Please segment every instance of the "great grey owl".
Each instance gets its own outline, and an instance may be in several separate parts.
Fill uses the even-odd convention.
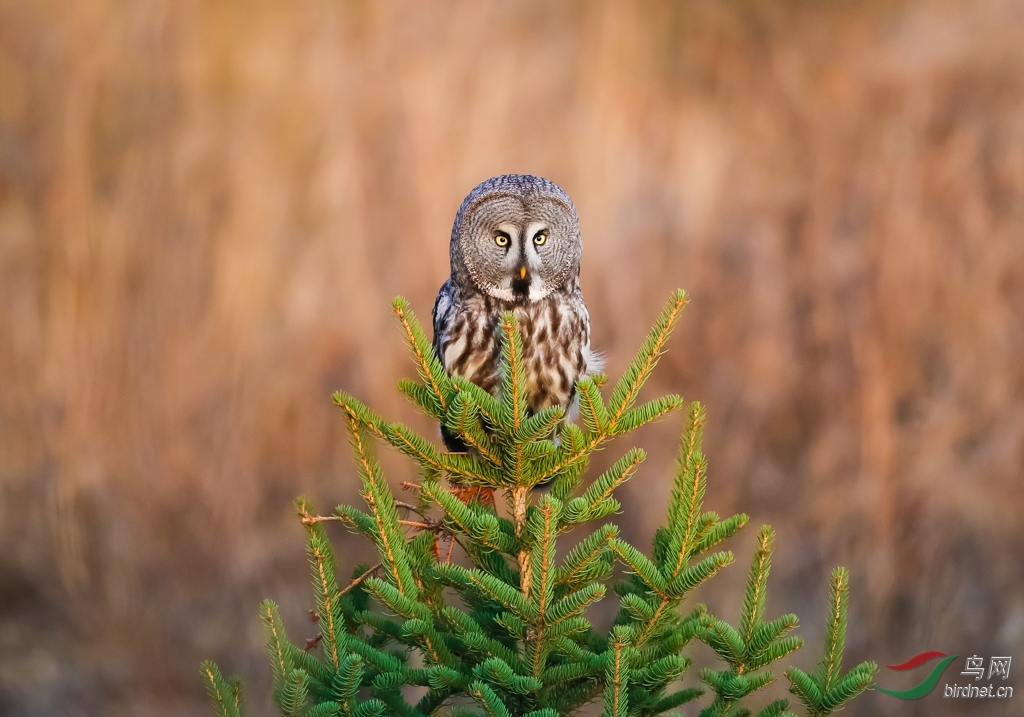
[[[579,282],[582,245],[577,212],[569,196],[555,183],[537,176],[510,174],[490,178],[474,188],[461,204],[453,225],[450,246],[451,277],[442,285],[433,308],[434,350],[448,373],[468,379],[493,394],[499,389],[498,360],[501,345],[499,324],[502,311],[514,311],[521,331],[529,408],[534,412],[552,406],[573,407],[576,380],[598,371],[598,360],[590,346],[590,323]],[[454,433],[441,429],[448,450],[463,451],[467,448]]]

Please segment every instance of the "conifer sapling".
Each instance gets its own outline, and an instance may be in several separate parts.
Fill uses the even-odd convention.
[[[366,509],[340,504],[333,515],[319,516],[306,498],[296,504],[306,531],[319,634],[302,649],[288,638],[275,603],[267,599],[260,608],[274,680],[273,699],[285,717],[476,715],[492,717],[555,717],[572,714],[588,703],[603,704],[605,717],[661,715],[703,696],[705,688],[680,684],[691,663],[682,652],[693,638],[707,643],[724,663],[723,670],[701,669],[699,679],[714,694],[700,716],[750,715],[749,698],[775,679],[768,667],[802,645],[800,638],[787,634],[798,624],[795,614],[765,621],[764,602],[774,532],[762,527],[750,571],[738,628],[711,614],[702,604],[680,611],[692,591],[734,560],[732,552],[717,547],[748,523],[744,514],[724,518],[703,509],[707,463],[700,447],[705,409],[695,402],[688,407],[667,515],[648,555],[622,539],[614,522],[600,522],[621,510],[614,491],[635,475],[646,454],[634,447],[594,480],[584,481],[591,455],[608,442],[684,405],[675,394],[637,405],[639,390],[656,366],[687,299],[681,290],[673,295],[620,380],[606,394],[604,374],[578,381],[579,422],[564,424],[562,408],[527,411],[520,333],[511,313],[502,317],[501,389],[497,397],[445,372],[405,299],[396,299],[393,306],[413,355],[420,381],[401,380],[400,392],[472,447],[468,454],[449,454],[402,424],[386,420],[344,391],[334,394],[350,436]],[[833,574],[831,611],[822,666],[811,676],[792,666],[786,673],[794,693],[812,717],[827,715],[870,685],[876,665],[866,662],[841,675],[849,576],[841,567]],[[325,521],[338,521],[377,545],[379,563],[353,566],[350,580],[338,582],[338,561],[324,527]],[[414,502],[397,501],[372,448],[377,440],[411,457],[420,468]],[[242,716],[240,682],[224,679],[215,664],[204,661],[200,670],[218,716]],[[606,597],[611,585],[621,606],[608,634],[591,626],[587,609]],[[567,531],[585,523],[596,525],[559,560],[557,547]],[[787,700],[774,700],[760,710],[759,717],[789,714]],[[611,581],[616,562],[625,568],[625,580]]]

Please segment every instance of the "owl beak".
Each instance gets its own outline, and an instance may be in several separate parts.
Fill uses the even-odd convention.
[[[521,280],[526,278],[527,272],[527,270],[525,266],[521,266],[519,270],[519,277]]]

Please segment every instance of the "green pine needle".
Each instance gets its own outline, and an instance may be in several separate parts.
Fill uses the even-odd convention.
[[[771,527],[766,525],[762,527],[750,570],[741,615],[741,625],[740,629],[744,642],[749,643],[755,629],[760,623],[764,609],[766,585],[771,563],[772,545],[775,535]]]
[[[204,661],[200,667],[200,672],[206,685],[207,692],[219,717],[241,717],[239,694],[222,676],[219,669],[213,661]]]
[[[849,573],[844,567],[837,567],[832,573],[830,584],[829,603],[829,617],[826,627],[825,643],[822,660],[814,674],[810,675],[793,666],[785,674],[790,683],[790,691],[803,703],[811,717],[825,717],[872,685],[877,666],[874,662],[862,662],[843,676],[841,666],[845,644],[849,590]]]
[[[305,711],[308,693],[308,686],[309,678],[306,672],[300,669],[293,669],[286,677],[284,682],[277,694],[277,701],[281,711],[282,717],[301,717]]]
[[[292,662],[286,650],[287,638],[284,627],[280,617],[277,605],[271,600],[264,600],[260,607],[261,618],[264,623],[266,638],[266,648],[271,657],[271,664],[275,688],[281,687],[292,668]]]

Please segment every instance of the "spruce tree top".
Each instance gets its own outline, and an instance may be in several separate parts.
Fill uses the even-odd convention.
[[[707,463],[700,447],[705,410],[697,403],[689,404],[665,522],[656,532],[649,556],[620,538],[614,522],[598,523],[621,509],[613,492],[635,474],[646,453],[630,448],[612,467],[587,484],[584,478],[591,455],[609,441],[684,405],[675,394],[637,405],[638,392],[655,367],[687,300],[682,290],[673,295],[622,377],[605,397],[603,374],[578,382],[580,425],[565,423],[561,407],[528,413],[519,332],[512,314],[503,316],[502,383],[498,397],[445,372],[405,299],[396,299],[393,306],[412,352],[420,381],[402,380],[398,388],[421,409],[461,437],[473,449],[467,454],[446,453],[402,424],[386,420],[345,392],[334,394],[350,433],[367,510],[341,504],[331,516],[318,516],[305,498],[296,504],[307,529],[319,634],[302,649],[288,640],[275,603],[268,600],[261,607],[274,678],[274,698],[284,716],[423,717],[434,714],[541,717],[573,714],[590,702],[603,702],[605,716],[661,715],[710,691],[714,694],[700,716],[749,715],[755,692],[775,681],[768,666],[803,645],[800,638],[789,634],[798,621],[794,614],[764,621],[765,592],[774,534],[766,525],[759,533],[738,628],[712,615],[703,604],[679,611],[690,592],[734,560],[732,552],[716,548],[749,521],[743,513],[724,519],[703,508]],[[841,668],[849,577],[841,567],[833,575],[831,614],[821,668],[812,676],[792,667],[786,674],[808,715],[825,716],[870,685],[876,665],[864,662],[843,676]],[[344,588],[337,581],[338,562],[323,525],[336,519],[376,543],[381,561],[373,566],[356,566]],[[405,484],[416,496],[415,503],[396,500],[374,455],[374,438],[412,457],[419,468],[418,482]],[[239,682],[224,680],[213,662],[204,662],[202,672],[218,715],[240,717],[242,710]],[[588,607],[605,598],[616,562],[625,567],[626,578],[613,584],[621,608],[609,632],[598,633],[587,618]],[[681,653],[694,637],[708,644],[723,662],[723,669],[700,671],[702,687],[679,684],[691,661]],[[597,526],[558,560],[557,542],[566,531],[586,522]],[[789,714],[787,700],[774,700],[761,708],[759,717]]]

